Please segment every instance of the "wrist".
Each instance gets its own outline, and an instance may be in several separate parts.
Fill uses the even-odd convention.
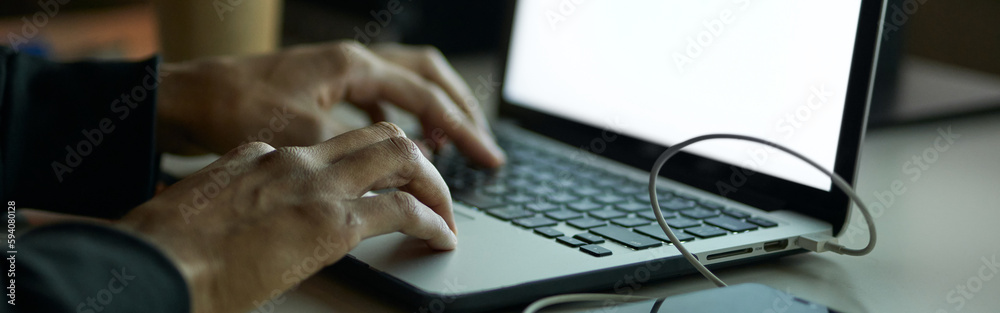
[[[212,279],[217,275],[216,270],[203,251],[211,251],[205,249],[196,241],[190,241],[177,234],[175,230],[168,226],[175,221],[158,219],[153,221],[144,210],[153,210],[157,208],[147,208],[145,203],[134,210],[121,219],[113,222],[112,227],[141,239],[159,250],[166,259],[170,261],[181,275],[187,285],[190,299],[191,312],[213,312],[206,309],[212,306],[211,297],[205,295],[212,291]]]

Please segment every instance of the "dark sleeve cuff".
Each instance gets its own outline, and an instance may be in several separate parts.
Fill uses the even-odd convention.
[[[156,89],[160,79],[157,69],[158,59],[154,57],[137,63],[92,61],[72,63],[57,63],[32,56],[13,53],[8,49],[0,48],[0,169],[0,194],[4,199],[15,200],[22,206],[73,214],[104,218],[118,218],[153,196],[159,161],[154,138],[155,133]]]
[[[170,260],[152,245],[127,233],[105,226],[78,223],[47,226],[29,231],[19,242],[20,253],[16,257],[17,305],[21,312],[99,312],[104,313],[127,312],[190,312],[190,300],[186,282]]]

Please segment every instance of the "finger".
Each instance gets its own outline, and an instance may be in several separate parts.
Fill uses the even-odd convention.
[[[496,167],[505,163],[505,155],[493,139],[491,134],[476,125],[456,105],[440,87],[397,65],[391,64],[383,64],[373,68],[370,74],[349,83],[349,96],[358,98],[347,99],[352,102],[358,101],[363,102],[373,100],[366,97],[374,97],[388,101],[416,115],[426,129],[441,129],[456,146],[475,163],[489,167]]]
[[[408,193],[400,191],[396,191],[376,196],[359,198],[348,203],[354,207],[350,208],[362,218],[362,237],[367,238],[388,233],[397,232],[425,240],[429,247],[440,250],[454,250],[457,245],[457,237],[448,227],[444,219],[422,203],[414,196]]]
[[[489,132],[488,122],[477,98],[469,86],[453,67],[449,63],[440,50],[430,46],[415,49],[403,47],[396,44],[385,44],[389,48],[376,50],[377,53],[389,60],[417,73],[426,79],[440,86],[465,113],[472,118],[477,125]]]
[[[449,190],[442,177],[429,161],[424,157],[415,143],[407,138],[393,137],[378,143],[371,145],[343,158],[329,168],[331,174],[325,176],[340,181],[346,178],[349,184],[340,184],[346,193],[359,196],[371,190],[394,188],[410,192],[421,202],[442,216],[451,230],[456,230],[452,210],[452,204]]]
[[[377,103],[365,104],[356,104],[355,106],[364,111],[369,118],[372,123],[382,122],[386,121],[386,113],[381,103],[375,102]]]
[[[379,122],[369,126],[344,133],[319,144],[306,148],[315,150],[323,159],[329,163],[335,163],[344,156],[355,152],[372,144],[380,142],[393,137],[404,137],[406,136],[402,129],[392,123],[384,122]]]

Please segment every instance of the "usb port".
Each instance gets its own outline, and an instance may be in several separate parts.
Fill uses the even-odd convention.
[[[780,240],[776,241],[766,242],[763,247],[765,252],[770,252],[782,250],[786,249],[788,245],[788,241],[789,240],[785,239],[784,240]]]

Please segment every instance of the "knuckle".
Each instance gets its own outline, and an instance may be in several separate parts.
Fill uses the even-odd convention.
[[[342,40],[335,43],[335,46],[341,49],[347,50],[348,49],[356,49],[363,48],[363,45],[359,42],[355,40]]]
[[[292,146],[287,146],[285,147],[280,147],[264,155],[261,160],[262,163],[273,163],[295,167],[307,167],[311,165],[313,161],[308,149],[304,147]]]
[[[239,156],[253,156],[265,154],[274,151],[275,149],[274,147],[268,144],[263,142],[256,141],[242,144],[229,152]]]
[[[406,135],[404,131],[398,126],[389,122],[381,121],[371,126],[376,130],[387,136],[384,136],[388,138],[399,137],[405,137]]]
[[[404,137],[392,137],[387,140],[394,151],[396,155],[405,160],[411,161],[415,161],[419,159],[422,155],[420,151],[418,146],[413,141],[408,138]]]
[[[444,60],[444,55],[440,50],[434,46],[430,45],[424,45],[419,48],[421,53],[425,57],[430,60]]]
[[[333,60],[336,65],[334,74],[343,76],[350,70],[356,70],[367,71],[370,67],[373,56],[367,48],[359,42],[352,40],[343,40],[332,44],[332,48],[326,49],[328,57]]]
[[[404,192],[399,191],[391,193],[392,200],[399,209],[401,214],[406,221],[414,221],[419,219],[420,210],[417,204],[418,201],[412,194]]]
[[[352,57],[367,57],[371,55],[370,51],[366,47],[360,43],[354,40],[344,40],[334,43],[335,49],[330,49],[341,55],[349,58]]]

